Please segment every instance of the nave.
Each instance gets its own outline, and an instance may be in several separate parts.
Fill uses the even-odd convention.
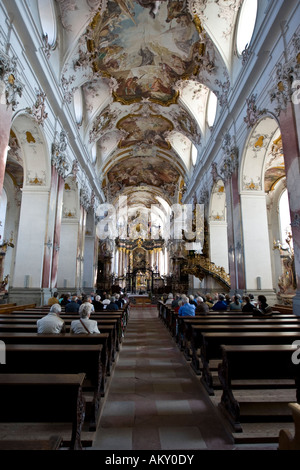
[[[105,400],[99,426],[92,446],[85,450],[117,450],[121,451],[140,450],[192,450],[196,451],[209,450],[254,450],[259,449],[274,450],[278,449],[278,444],[234,444],[221,419],[204,388],[172,338],[169,332],[158,317],[156,307],[135,306],[131,308],[129,321]]]

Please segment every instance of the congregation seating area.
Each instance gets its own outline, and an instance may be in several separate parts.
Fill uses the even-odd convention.
[[[70,334],[71,321],[79,318],[78,314],[64,312],[63,306],[60,317],[66,322],[66,332],[58,334],[37,334],[37,321],[49,312],[50,306],[37,307],[35,304],[5,307],[0,306],[0,336],[5,345],[5,363],[0,365],[0,388],[1,402],[6,404],[0,420],[0,450],[22,450],[54,450],[63,448],[77,450],[91,446],[100,421],[101,413],[107,394],[109,382],[126,329],[130,307],[128,303],[122,310],[94,312],[93,319],[97,321],[100,334]]]
[[[158,316],[168,330],[195,374],[199,379],[212,403],[236,443],[278,443],[278,449],[300,449],[299,435],[300,391],[300,364],[297,360],[297,347],[300,342],[300,317],[294,315],[290,307],[274,306],[272,315],[262,318],[239,311],[209,311],[206,315],[198,314],[194,316],[179,317],[173,308],[160,301],[158,305]]]

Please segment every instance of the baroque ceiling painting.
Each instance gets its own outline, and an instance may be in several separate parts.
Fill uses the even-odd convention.
[[[170,144],[164,139],[164,133],[172,131],[173,127],[172,123],[161,116],[152,115],[148,117],[140,115],[129,115],[122,119],[116,126],[121,130],[126,131],[127,135],[125,138],[120,141],[119,145],[121,148],[136,145],[142,142],[147,144],[154,145],[164,149],[170,149]]]
[[[108,202],[115,202],[117,196],[126,195],[130,205],[138,197],[148,208],[158,195],[169,204],[182,202],[182,190],[192,178],[196,159],[192,159],[192,151],[199,151],[204,137],[206,116],[205,112],[210,92],[214,92],[220,103],[225,105],[230,84],[228,70],[234,31],[234,26],[241,0],[176,0],[149,1],[145,0],[87,0],[89,7],[88,12],[82,1],[57,0],[65,37],[68,41],[63,72],[66,100],[79,90],[82,95],[84,120],[78,122],[78,127],[88,138],[91,160],[102,187],[104,199]],[[208,9],[214,9],[212,24],[206,14]]]
[[[164,105],[168,104],[176,99],[177,93],[174,87],[176,81],[184,77],[189,78],[195,72],[196,60],[201,48],[198,31],[194,23],[190,18],[186,9],[186,2],[179,1],[171,3],[168,8],[167,2],[161,2],[159,14],[154,19],[144,7],[148,2],[128,2],[120,0],[115,2],[109,1],[105,13],[96,15],[91,25],[91,32],[89,42],[90,51],[95,53],[93,64],[95,71],[100,72],[102,75],[115,78],[118,84],[114,93],[115,98],[126,104],[134,102],[138,99],[147,98]],[[170,23],[176,18],[176,28]]]
[[[111,169],[108,173],[108,182],[113,185],[115,189],[125,186],[131,186],[148,185],[162,188],[166,186],[170,188],[171,195],[174,195],[174,190],[180,176],[177,170],[173,168],[171,164],[163,160],[159,160],[155,157],[149,157],[145,158],[141,156],[126,159]]]

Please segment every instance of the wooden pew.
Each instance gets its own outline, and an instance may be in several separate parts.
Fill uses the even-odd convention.
[[[281,312],[282,313],[292,313],[293,311],[293,309],[292,305],[290,306],[278,304],[276,304],[274,305],[274,309],[276,309],[276,310]]]
[[[279,443],[278,450],[300,450],[300,404],[296,403],[289,403],[289,407],[291,408],[294,424],[294,437],[290,431],[285,429],[281,429],[279,433]]]
[[[13,307],[17,305],[16,303],[9,303],[5,304],[0,304],[0,314],[2,310],[3,309]]]
[[[243,423],[253,419],[257,422],[267,420],[275,420],[284,417],[287,421],[291,421],[291,414],[287,405],[290,400],[300,403],[300,365],[295,365],[292,360],[292,353],[297,349],[294,345],[276,345],[221,345],[222,361],[219,365],[218,370],[219,377],[222,387],[222,394],[219,407],[230,423],[235,432],[243,432]],[[280,385],[279,381],[283,381],[281,386],[285,387],[286,399],[282,401],[287,403],[283,408],[277,411],[279,400],[275,395],[275,401],[272,402],[270,390],[279,389]],[[247,390],[250,386],[252,392],[243,399],[237,399],[237,389],[234,382],[238,380],[238,389],[243,388]],[[263,398],[263,389],[269,396],[266,403]]]
[[[238,326],[238,325],[243,326],[248,329],[252,326],[261,325],[295,325],[296,327],[300,326],[300,318],[294,316],[290,318],[280,317],[261,318],[263,317],[254,318],[251,315],[243,317],[220,317],[212,319],[205,317],[178,317],[178,327],[176,337],[176,341],[180,344],[180,349],[184,351],[186,358],[189,359],[189,355],[190,343],[192,339],[193,329],[194,326],[201,325],[219,326],[223,325],[231,327]]]
[[[101,387],[103,379],[103,374],[101,357],[103,345],[82,345],[78,344],[74,345],[36,344],[6,344],[6,364],[1,365],[0,369],[0,373],[20,374],[27,373],[32,373],[39,374],[43,373],[56,374],[77,374],[84,371],[85,377],[82,387],[86,403],[86,419],[89,423],[90,432],[96,428],[101,408]]]
[[[300,339],[300,334],[297,332],[246,332],[242,333],[230,332],[225,332],[203,333],[203,339],[200,351],[200,356],[193,356],[193,369],[199,374],[201,374],[201,382],[204,386],[210,395],[214,395],[216,389],[220,388],[220,383],[214,380],[213,369],[212,363],[220,364],[222,356],[221,345],[254,345],[290,344]]]
[[[121,323],[121,314],[111,315],[100,315],[94,314],[93,319],[97,320],[99,328],[103,324],[103,332],[105,332],[109,326],[114,326],[112,334],[112,349],[111,353],[112,357],[112,361],[115,361],[116,352],[119,351],[123,333]],[[23,313],[21,314],[14,314],[4,315],[0,317],[0,333],[1,331],[1,326],[8,323],[35,324],[38,319],[43,317],[46,314],[35,315],[37,314],[27,314]],[[78,314],[66,314],[64,313],[59,316],[66,322],[67,327],[67,331],[69,331],[70,324],[72,320],[76,320],[79,318]]]
[[[36,306],[36,304],[34,303],[30,304],[28,304],[20,305],[16,306],[2,307],[0,311],[0,314],[12,313],[13,312],[22,311],[28,308],[35,308]]]
[[[262,333],[264,334],[272,332],[272,333],[279,332],[296,332],[300,337],[300,325],[288,324],[283,324],[279,325],[269,324],[263,322],[263,324],[239,325],[209,325],[201,324],[191,325],[192,331],[191,342],[192,356],[192,360],[191,365],[194,371],[198,374],[200,373],[199,366],[198,349],[201,349],[203,342],[203,334],[211,332],[212,333],[220,332],[237,333],[241,335],[244,333]]]
[[[119,326],[118,339],[120,344],[125,333],[126,326],[129,318],[128,308],[122,310],[110,311],[104,310],[101,312],[92,312],[91,319],[97,320],[97,318],[102,318],[104,315],[107,319],[117,315],[120,319]],[[37,308],[22,310],[11,312],[12,315],[28,316],[29,315],[35,316],[40,318],[42,316],[46,315],[47,311]],[[61,315],[65,315],[70,318],[75,315],[77,319],[79,315],[74,312],[66,313],[63,309]]]
[[[98,327],[101,333],[108,333],[109,336],[107,344],[107,352],[108,356],[106,373],[109,376],[111,372],[112,364],[115,361],[117,352],[117,343],[118,339],[117,330],[117,319],[111,319],[107,320],[102,320],[98,321]],[[11,332],[19,332],[36,333],[37,331],[36,319],[30,318],[20,318],[15,318],[4,319],[0,318],[0,333]],[[66,324],[66,332],[70,334],[70,328],[71,322],[75,317],[71,319],[64,319]]]
[[[9,423],[9,429],[13,432],[15,426],[19,423],[70,423],[70,449],[75,450],[82,450],[81,433],[84,419],[85,403],[82,391],[82,387],[84,380],[84,373],[78,374],[0,374],[0,397],[1,403],[6,405],[1,407],[0,423]]]
[[[58,435],[58,436],[54,435],[49,437],[48,439],[25,439],[23,440],[19,439],[7,440],[9,439],[0,440],[0,451],[44,451],[44,450],[49,451],[60,450],[63,441],[62,436]]]
[[[43,334],[20,332],[5,332],[1,334],[1,339],[6,345],[11,344],[33,344],[54,345],[56,344],[61,346],[66,345],[101,345],[103,346],[101,354],[102,369],[103,373],[101,387],[101,395],[104,396],[106,389],[108,360],[109,356],[108,347],[108,341],[109,337],[108,333],[94,334],[91,335],[87,334],[74,335],[69,333],[61,334]]]

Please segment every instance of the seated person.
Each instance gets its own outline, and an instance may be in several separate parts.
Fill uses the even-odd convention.
[[[233,300],[230,304],[229,307],[230,310],[241,310],[241,298],[239,294],[235,294],[237,295],[234,295]]]
[[[248,312],[252,313],[255,308],[255,307],[251,301],[250,296],[245,296],[244,299],[245,303],[242,308],[243,313],[244,312]]]
[[[97,321],[93,320],[90,320],[90,314],[91,316],[93,305],[89,302],[85,302],[79,307],[79,312],[80,320],[72,320],[71,325],[70,332],[74,334],[84,334],[91,333],[89,334],[97,333],[99,334],[100,332],[98,328]]]
[[[61,306],[66,306],[71,300],[71,293],[66,293],[68,294],[63,294],[63,296],[60,302]]]
[[[207,307],[212,308],[214,304],[212,297],[210,294],[206,294],[206,296],[205,303],[209,306]]]
[[[181,316],[195,316],[195,312],[196,308],[194,304],[189,303],[189,298],[186,297],[182,299],[182,303],[178,311],[178,315]]]
[[[110,300],[110,303],[107,305],[106,310],[110,311],[115,310],[119,310],[119,308],[118,304],[117,304],[114,296],[112,296]]]
[[[110,300],[108,296],[106,295],[104,298],[103,302],[102,300],[103,306],[103,308],[105,309],[108,307],[106,306],[110,304]]]
[[[45,316],[37,321],[37,334],[52,334],[65,333],[66,330],[65,323],[60,317],[61,308],[60,304],[55,303],[51,307],[49,313]]]
[[[268,316],[272,315],[273,312],[271,307],[267,304],[267,300],[265,296],[263,295],[259,295],[258,297],[258,301],[257,306],[253,311],[253,315],[256,316]]]
[[[73,295],[70,302],[66,304],[65,308],[65,312],[70,313],[72,312],[77,313],[79,310],[80,305],[78,304],[77,300],[78,300],[76,295]]]
[[[173,301],[173,295],[174,294],[170,293],[169,292],[167,300],[165,301],[165,305],[171,305]]]
[[[196,307],[197,307],[197,303],[196,300],[195,300],[193,295],[191,295],[190,294],[189,299],[190,304],[194,304],[195,306]]]
[[[53,293],[53,296],[48,299],[48,305],[51,306],[56,303],[58,304],[59,302],[58,297],[58,293],[57,291]]]
[[[196,313],[207,314],[209,312],[209,308],[207,304],[206,304],[201,296],[198,296],[196,300],[197,300],[197,306],[195,311]]]
[[[174,309],[179,307],[179,301],[180,297],[179,294],[176,294],[174,299],[173,300],[171,304],[171,307]]]
[[[116,294],[115,297],[116,300],[115,301],[118,306],[119,309],[122,309],[124,304],[124,300],[122,296],[119,295],[121,294]]]
[[[102,304],[100,295],[96,295],[95,298],[92,303],[93,303],[95,311],[96,312],[103,311],[103,302]]]
[[[216,311],[227,310],[227,304],[225,300],[225,296],[223,294],[219,294],[218,297],[218,301],[213,305],[212,310]]]

